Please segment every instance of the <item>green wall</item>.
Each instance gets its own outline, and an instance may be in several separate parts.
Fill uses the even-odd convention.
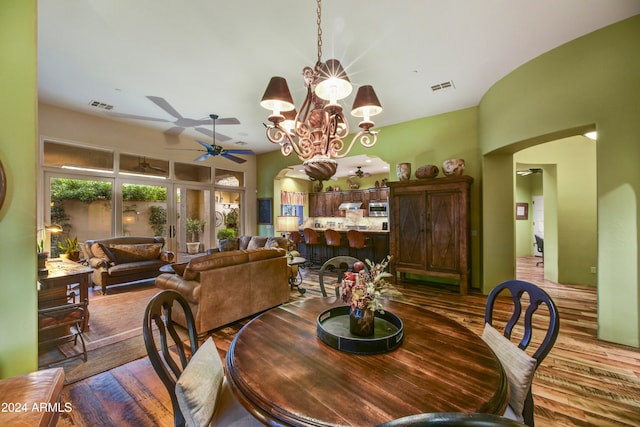
[[[640,56],[637,49],[640,36],[640,15],[587,35],[544,54],[519,68],[495,84],[484,96],[479,107],[480,150],[484,157],[483,184],[483,255],[483,291],[487,291],[495,284],[512,277],[512,267],[515,257],[513,226],[490,218],[501,218],[513,212],[513,193],[495,192],[489,185],[513,180],[512,153],[539,143],[578,134],[596,127],[599,135],[596,147],[598,224],[597,232],[598,334],[601,339],[639,347],[640,341],[639,242],[640,204],[638,198],[640,190],[640,145],[637,140],[640,133]],[[558,224],[557,235],[562,237],[564,224]],[[545,229],[550,225],[545,217]]]
[[[0,159],[4,167],[7,181],[7,195],[3,206],[0,210],[0,233],[3,243],[0,247],[0,259],[2,275],[0,282],[0,323],[2,327],[2,338],[0,342],[0,379],[28,372],[37,369],[37,346],[36,309],[37,305],[36,272],[35,188],[37,97],[36,64],[36,0],[7,0],[0,2],[0,118]]]

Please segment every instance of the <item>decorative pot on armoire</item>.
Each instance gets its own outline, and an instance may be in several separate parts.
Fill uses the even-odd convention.
[[[389,239],[391,259],[390,268],[394,278],[399,273],[402,279],[407,273],[435,278],[458,280],[460,294],[465,295],[468,291],[470,276],[470,188],[473,178],[465,175],[439,178],[389,182],[390,191],[389,200]]]

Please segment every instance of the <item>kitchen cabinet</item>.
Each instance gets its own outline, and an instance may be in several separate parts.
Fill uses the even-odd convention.
[[[460,293],[464,295],[468,291],[470,273],[470,186],[473,180],[470,176],[462,176],[394,182],[388,182],[390,188],[389,201],[390,252],[393,257],[390,266],[392,275],[400,274],[403,278],[408,273],[424,276],[458,281]]]

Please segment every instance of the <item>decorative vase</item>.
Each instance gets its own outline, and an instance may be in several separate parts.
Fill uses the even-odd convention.
[[[367,309],[363,310],[359,309],[350,308],[350,312],[349,316],[350,320],[350,331],[352,335],[364,337],[372,336],[374,333],[374,324],[375,312]]]
[[[37,254],[38,266],[38,273],[41,274],[46,274],[48,271],[46,267],[46,262],[48,258],[48,252],[40,252]]]
[[[444,161],[442,166],[443,168],[443,173],[447,176],[460,176],[463,174],[465,167],[465,163],[464,159],[450,159],[445,161]]]
[[[187,247],[187,253],[190,254],[195,254],[199,253],[200,242],[188,242],[186,243]]]
[[[396,168],[397,176],[398,180],[401,181],[409,180],[411,176],[411,164],[409,163],[399,163]]]
[[[439,170],[437,166],[433,165],[425,165],[418,168],[415,173],[416,178],[420,179],[433,178],[437,176],[439,172]]]

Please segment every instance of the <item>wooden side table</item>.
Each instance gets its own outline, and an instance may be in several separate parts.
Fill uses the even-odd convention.
[[[292,258],[287,258],[287,263],[289,267],[290,273],[289,278],[289,282],[291,289],[296,288],[300,294],[304,294],[307,290],[299,286],[302,284],[302,276],[300,270],[304,265],[306,263],[306,259],[302,257],[294,257]],[[295,269],[292,267],[297,267]]]
[[[68,286],[75,284],[79,284],[79,297],[80,301],[88,300],[88,290],[92,268],[66,259],[56,259],[47,260],[46,266],[49,274],[39,276],[38,280],[39,284],[38,289],[38,308],[45,308],[63,304],[67,302]],[[85,330],[89,329],[89,309],[87,308],[85,323]]]

